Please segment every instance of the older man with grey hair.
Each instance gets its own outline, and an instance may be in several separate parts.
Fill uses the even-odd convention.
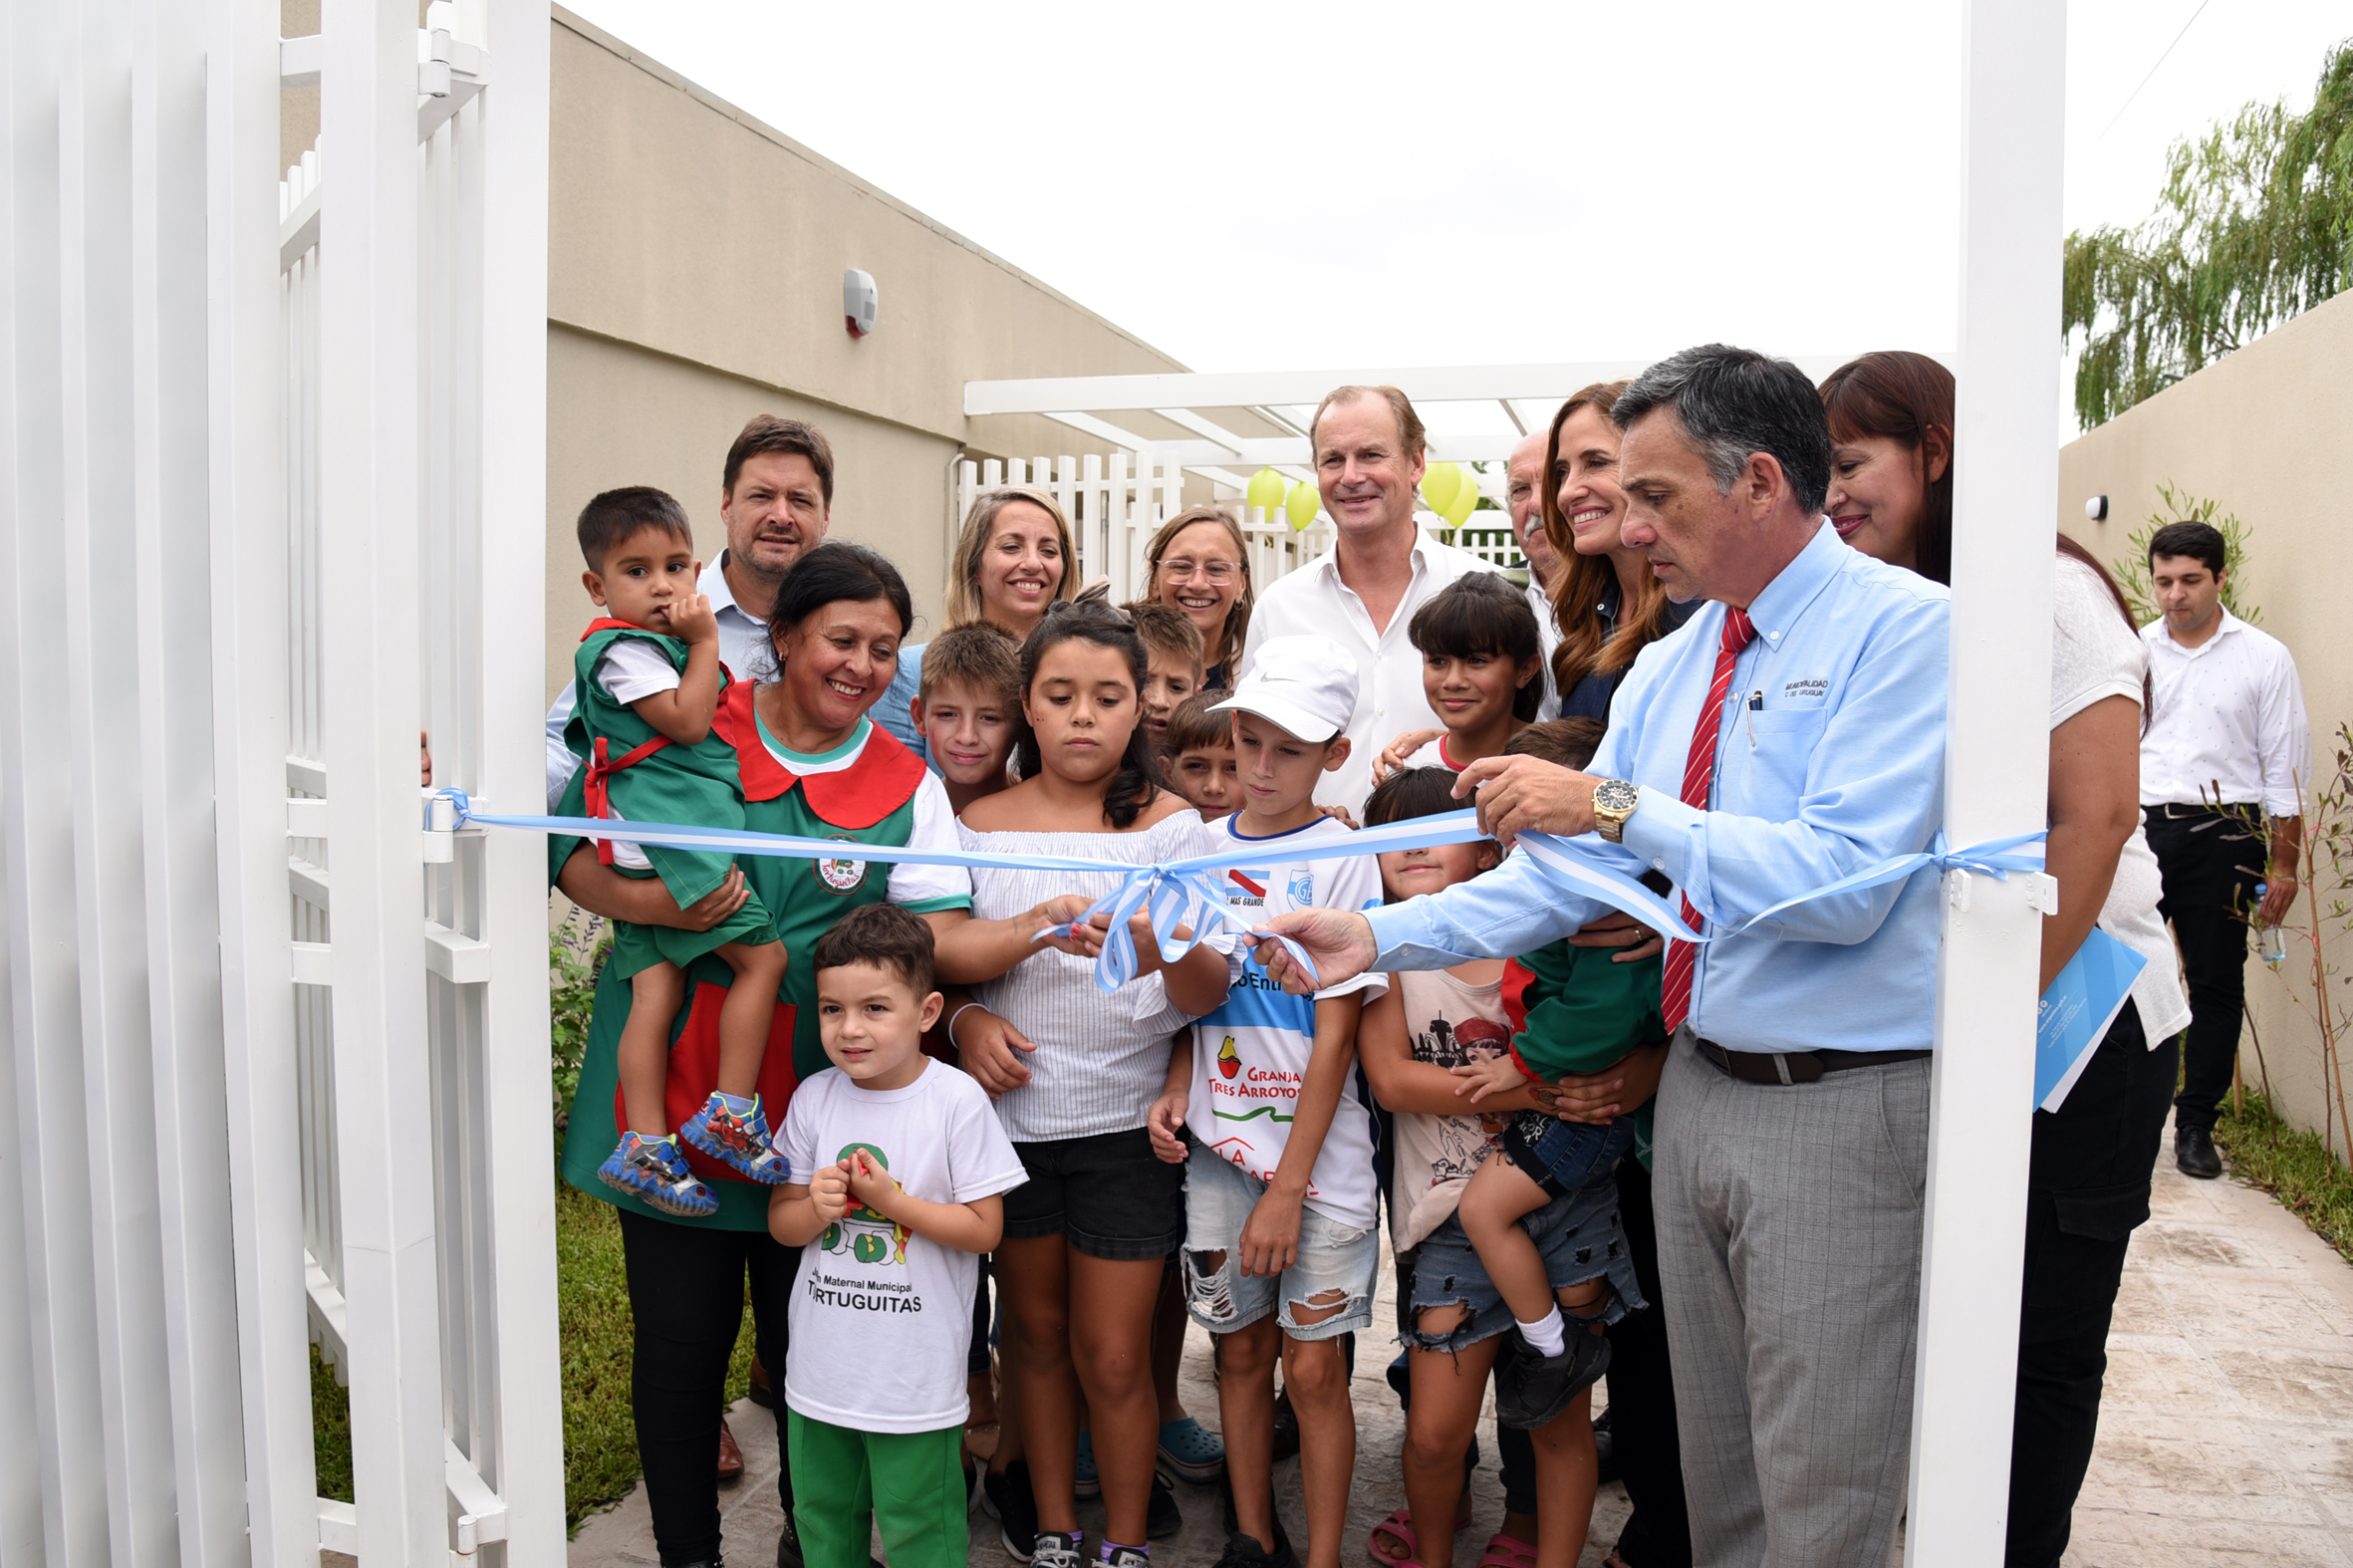
[[[1941,586],[1853,551],[1822,518],[1831,440],[1815,388],[1789,363],[1714,344],[1676,355],[1639,376],[1617,404],[1628,545],[1641,547],[1675,599],[1707,601],[1681,631],[1646,650],[1617,694],[1610,730],[1587,773],[1517,757],[1476,761],[1456,783],[1492,834],[1599,835],[1580,847],[1627,876],[1659,869],[1680,888],[1683,919],[1714,940],[1669,944],[1661,1011],[1674,1036],[1662,1053],[1628,1057],[1624,1105],[1637,1108],[1657,1083],[1654,1176],[1662,1277],[1696,1559],[1706,1565],[1802,1564],[1881,1568],[1903,1501],[1912,1401],[1938,942],[1937,874],[1811,901],[1747,924],[1777,903],[1930,844],[1942,820],[1949,593]],[[1601,908],[1523,852],[1470,883],[1369,912],[1304,911],[1268,922],[1304,946],[1324,987],[1371,967],[1392,972],[1529,952],[1591,920]],[[1268,970],[1289,985],[1305,983],[1269,946]]]
[[[1561,637],[1551,598],[1561,564],[1546,535],[1542,518],[1541,486],[1549,481],[1543,470],[1550,435],[1540,429],[1524,435],[1507,459],[1505,500],[1513,536],[1527,565],[1529,580],[1524,591],[1539,626],[1545,695],[1537,716],[1542,721],[1560,716],[1560,696],[1553,682],[1552,658]]]

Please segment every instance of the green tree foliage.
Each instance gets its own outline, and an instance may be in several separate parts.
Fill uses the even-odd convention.
[[[2077,417],[2085,428],[2100,423],[2353,285],[2353,39],[2335,48],[2320,73],[2312,109],[2291,115],[2281,103],[2249,104],[2233,120],[2171,149],[2167,184],[2154,214],[2132,230],[2106,226],[2068,235],[2065,244],[2063,339],[2085,334],[2074,389]]]
[[[550,933],[551,1058],[554,1126],[561,1133],[577,1089],[593,1008],[597,973],[611,945],[611,930],[605,921],[578,912]]]
[[[2213,498],[2202,498],[2174,486],[2169,480],[2156,487],[2162,505],[2128,539],[2128,553],[2110,563],[2111,572],[2126,598],[2136,625],[2146,626],[2160,618],[2150,584],[2149,543],[2159,529],[2175,521],[2194,520],[2210,523],[2222,535],[2224,546],[2224,577],[2221,597],[2223,608],[2248,625],[2260,625],[2260,608],[2246,598],[2241,569],[2246,559],[2249,527]]]

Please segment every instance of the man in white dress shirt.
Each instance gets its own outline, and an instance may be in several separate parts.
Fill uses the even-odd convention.
[[[695,590],[709,599],[717,622],[720,659],[735,679],[747,679],[766,665],[767,616],[785,574],[803,553],[824,541],[830,524],[835,460],[823,432],[801,421],[762,414],[749,421],[731,444],[723,472],[721,516],[727,542],[721,556],[700,572]],[[568,681],[546,714],[547,807],[554,812],[581,760],[565,744],[564,731],[576,698]]]
[[[1559,696],[1552,679],[1552,656],[1561,639],[1550,596],[1550,587],[1561,565],[1545,533],[1542,521],[1539,486],[1546,482],[1543,470],[1549,431],[1539,430],[1527,434],[1508,456],[1506,475],[1506,504],[1514,537],[1528,566],[1529,582],[1524,592],[1538,623],[1545,696],[1536,716],[1541,721],[1559,717]]]
[[[1415,518],[1415,496],[1426,466],[1425,428],[1407,396],[1396,388],[1348,386],[1332,391],[1318,407],[1309,431],[1324,509],[1339,530],[1335,550],[1274,582],[1259,595],[1251,616],[1237,685],[1269,639],[1294,635],[1322,635],[1340,644],[1358,663],[1356,710],[1346,732],[1353,744],[1347,762],[1319,779],[1315,800],[1357,813],[1370,790],[1373,759],[1402,731],[1439,724],[1421,686],[1424,657],[1406,636],[1414,612],[1466,572],[1493,570],[1487,560],[1424,535]]]
[[[2192,1014],[2184,1051],[2184,1086],[2176,1101],[2176,1159],[2185,1175],[2211,1179],[2223,1169],[2210,1137],[2221,1099],[2230,1087],[2241,1027],[2247,918],[2264,927],[2284,919],[2296,894],[2303,791],[2310,786],[2309,735],[2299,678],[2286,647],[2223,610],[2224,540],[2205,522],[2184,521],[2159,529],[2150,542],[2151,581],[2163,618],[2142,630],[2150,654],[2153,704],[2141,751],[2141,794],[2148,840],[2164,877],[2160,913],[2173,924],[2187,975]],[[2252,895],[2258,882],[2267,886],[2258,908]]]

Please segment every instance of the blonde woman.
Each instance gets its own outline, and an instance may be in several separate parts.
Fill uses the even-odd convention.
[[[1067,518],[1050,492],[1023,484],[992,489],[977,496],[966,516],[953,557],[944,599],[947,629],[986,622],[998,626],[1018,640],[1024,640],[1054,602],[1071,599],[1075,588],[1075,553]],[[928,764],[927,749],[913,719],[913,703],[919,691],[921,657],[926,644],[904,647],[893,683],[873,712],[875,719]]]
[[[1156,533],[1147,549],[1148,582],[1146,597],[1175,606],[1201,632],[1204,648],[1202,688],[1229,687],[1243,645],[1253,599],[1245,541],[1237,523],[1220,508],[1199,505],[1176,514]]]

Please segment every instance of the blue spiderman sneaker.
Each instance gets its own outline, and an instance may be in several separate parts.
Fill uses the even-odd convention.
[[[786,1164],[773,1148],[770,1131],[758,1095],[742,1099],[713,1091],[702,1107],[679,1128],[677,1136],[702,1153],[757,1182],[773,1185],[786,1182],[789,1173]]]
[[[598,1175],[607,1184],[663,1212],[682,1217],[702,1217],[716,1212],[719,1203],[707,1185],[691,1174],[673,1138],[647,1139],[633,1131],[625,1133],[614,1154],[600,1167]]]

